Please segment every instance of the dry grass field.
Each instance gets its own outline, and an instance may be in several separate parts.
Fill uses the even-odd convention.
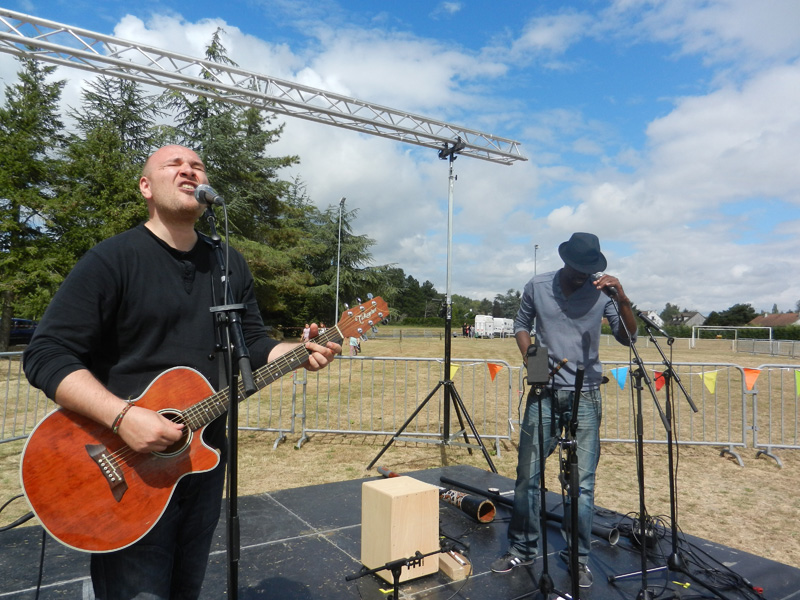
[[[800,568],[800,526],[796,523],[800,508],[800,496],[796,491],[800,468],[800,455],[795,451],[781,451],[782,469],[770,458],[757,458],[753,448],[740,449],[744,467],[712,446],[683,446],[679,450],[677,476],[679,526],[684,532]],[[365,468],[389,440],[388,436],[325,434],[315,434],[298,449],[292,436],[272,448],[277,434],[242,431],[240,438],[239,493],[243,495],[329,482],[375,476],[375,472]],[[596,501],[598,505],[624,514],[638,512],[639,502],[634,445],[625,443],[605,443],[599,469]],[[377,464],[401,472],[457,464],[469,464],[481,468],[489,468],[480,451],[469,454],[462,448],[437,444],[396,442]],[[363,353],[370,356],[442,357],[445,343],[438,337],[389,336],[389,327],[376,338],[362,343]],[[769,357],[732,353],[729,341],[708,341],[691,350],[687,340],[677,340],[673,347],[673,361],[711,364],[730,363],[748,368],[776,361]],[[670,516],[667,448],[661,444],[645,445],[646,503],[648,514]],[[451,357],[502,360],[517,366],[520,361],[513,339],[475,340],[454,338]],[[23,442],[0,444],[0,503],[19,493],[18,464]],[[516,461],[516,442],[502,442],[500,455],[492,454],[499,473],[513,479]],[[603,361],[629,361],[628,349],[614,345],[600,348]],[[1,527],[28,511],[24,500],[16,500],[0,516]],[[656,351],[642,340],[637,346],[644,361],[661,361]],[[558,490],[556,459],[547,464],[550,490]]]

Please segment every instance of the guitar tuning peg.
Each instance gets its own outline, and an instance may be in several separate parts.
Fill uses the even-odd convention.
[[[344,305],[345,309],[346,310],[350,308],[349,304],[345,303]]]
[[[374,297],[375,296],[371,293],[368,293],[367,296],[368,300],[372,300]]]
[[[377,326],[373,325],[372,328],[373,333],[378,333],[378,329]]]
[[[359,297],[356,298],[358,304],[361,304],[362,302],[361,298]]]

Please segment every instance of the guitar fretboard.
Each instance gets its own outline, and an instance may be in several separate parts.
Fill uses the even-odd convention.
[[[253,372],[253,379],[258,391],[290,372],[301,367],[306,361],[310,353],[304,344],[300,344],[293,349]],[[183,414],[186,425],[193,431],[200,429],[227,411],[230,403],[229,392],[225,389],[210,396],[185,410]],[[337,326],[328,330],[314,338],[314,342],[324,346],[329,342],[342,343],[344,336]],[[243,382],[239,381],[237,398],[240,403],[246,398]]]

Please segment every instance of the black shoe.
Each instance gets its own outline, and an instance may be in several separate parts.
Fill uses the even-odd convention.
[[[580,588],[588,588],[592,586],[593,580],[593,576],[588,567],[588,565],[582,563],[578,563],[578,584]]]
[[[523,559],[514,555],[508,552],[491,563],[491,571],[498,573],[505,573],[511,571],[514,567],[529,565],[533,563],[533,559]]]

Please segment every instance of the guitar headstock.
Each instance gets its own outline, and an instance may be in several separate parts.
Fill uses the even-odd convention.
[[[359,337],[366,333],[369,329],[374,329],[378,324],[389,316],[388,304],[380,297],[375,297],[368,300],[353,307],[348,307],[342,314],[337,326],[344,337]]]

